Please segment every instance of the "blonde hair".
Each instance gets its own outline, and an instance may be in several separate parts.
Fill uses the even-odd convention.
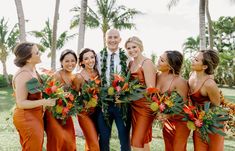
[[[128,38],[126,42],[125,43],[125,48],[127,48],[127,43],[131,42],[136,44],[140,49],[142,52],[143,50],[143,43],[142,42],[138,37],[134,36],[129,38]]]

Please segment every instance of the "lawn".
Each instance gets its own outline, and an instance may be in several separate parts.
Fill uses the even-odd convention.
[[[12,109],[14,105],[14,101],[12,97],[12,89],[10,88],[0,88],[0,122],[1,120],[0,127],[0,151],[16,151],[20,150],[20,146],[18,133],[16,131],[13,124],[12,123]],[[161,133],[160,127],[156,124],[154,124],[153,129],[153,139],[151,143],[151,150],[156,151],[163,151],[164,149],[164,143],[162,138]],[[119,142],[115,126],[114,127],[112,132],[111,147],[111,151],[119,151]],[[235,138],[231,136],[226,136],[225,145],[225,151],[234,151],[235,149]],[[231,101],[235,102],[235,89],[232,89],[222,88],[223,93],[227,99],[231,100]],[[77,149],[80,150],[84,150],[84,139],[80,137],[77,137]],[[193,150],[193,146],[191,136],[188,141],[188,143],[187,150],[192,151]],[[44,148],[46,143],[47,142],[44,142]],[[46,136],[44,140],[46,141]]]

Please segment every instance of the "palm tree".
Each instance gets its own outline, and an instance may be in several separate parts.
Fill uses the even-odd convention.
[[[81,5],[80,16],[79,29],[78,36],[79,34],[78,39],[78,43],[77,54],[79,54],[81,49],[82,48],[84,47],[85,31],[85,21],[87,10],[87,0],[81,0]]]
[[[205,6],[207,19],[208,23],[208,35],[209,39],[208,37],[209,41],[209,48],[212,49],[213,49],[214,45],[213,47],[214,44],[213,43],[214,40],[212,26],[212,22],[209,10],[209,0],[206,0]]]
[[[206,0],[200,0],[199,3],[199,29],[200,45],[200,49],[206,49],[206,34],[205,19],[205,10]],[[178,0],[172,0],[167,4],[169,5],[167,5],[169,9],[173,6],[178,5],[176,4],[180,1]],[[209,13],[209,10],[208,11]]]
[[[96,0],[97,8],[98,9],[96,12],[88,6],[88,10],[85,22],[86,26],[90,27],[91,28],[99,28],[102,30],[103,36],[103,42],[105,47],[105,35],[106,31],[112,27],[120,30],[123,29],[131,29],[135,27],[135,24],[130,21],[134,18],[133,17],[139,14],[141,14],[141,12],[134,9],[127,8],[127,7],[122,5],[118,6],[116,6],[116,0]],[[71,23],[71,28],[77,27],[79,23],[80,19],[80,15],[81,8],[79,7],[75,7],[71,9],[71,11],[76,13]]]
[[[25,20],[24,15],[23,8],[21,0],[15,0],[15,3],[17,11],[19,26],[20,35],[19,36],[20,41],[22,42],[26,41],[25,25]]]
[[[192,52],[198,51],[199,49],[200,39],[198,35],[196,38],[191,37],[187,38],[185,43],[183,43],[183,49],[184,55],[188,53],[189,53],[189,54],[191,58]]]
[[[40,50],[44,52],[47,49],[51,49],[52,47],[52,29],[50,26],[49,18],[45,23],[45,27],[40,31],[32,31],[29,33],[35,37],[40,39],[40,43],[41,45]],[[74,38],[77,34],[68,35],[68,31],[64,31],[64,32],[60,34],[56,42],[56,50],[58,50],[62,48],[65,44],[66,42],[72,38]],[[51,51],[48,55],[49,58],[51,55]]]
[[[16,44],[18,36],[19,36],[19,31],[17,27],[17,23],[9,32],[8,27],[8,23],[9,22],[5,21],[4,16],[0,21],[0,60],[3,66],[3,74],[8,84],[10,84],[10,82],[8,76],[6,65],[7,57],[8,56],[10,52]]]
[[[54,15],[53,27],[52,36],[51,55],[51,69],[54,70],[55,70],[56,66],[56,53],[57,37],[57,30],[59,15],[59,10],[60,0],[56,0],[56,3]]]

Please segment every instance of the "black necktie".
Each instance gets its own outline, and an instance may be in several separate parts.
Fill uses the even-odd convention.
[[[114,80],[113,79],[114,69],[114,57],[115,53],[112,53],[110,59],[110,81]]]

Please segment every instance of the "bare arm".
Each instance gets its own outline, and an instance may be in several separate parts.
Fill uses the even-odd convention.
[[[30,109],[44,105],[49,106],[53,106],[55,104],[55,100],[47,100],[43,99],[31,101],[32,100],[27,100],[28,92],[26,85],[26,82],[30,80],[32,77],[26,72],[22,72],[16,77],[14,82],[15,86],[16,102],[16,106],[21,109]]]
[[[180,77],[176,80],[175,87],[176,91],[178,92],[181,97],[183,97],[184,100],[187,100],[188,94],[188,89],[189,91],[188,85],[186,80],[181,77]]]
[[[149,87],[155,87],[156,81],[156,74],[154,65],[151,60],[146,60],[143,65],[144,76],[145,78],[146,86]]]
[[[205,90],[212,104],[217,106],[220,105],[220,93],[218,88],[216,84],[213,80],[209,79],[211,80],[206,81],[205,85],[204,83]]]
[[[75,87],[77,92],[79,92],[84,82],[84,81],[83,77],[79,74],[76,74],[74,80],[73,79],[73,84]]]

